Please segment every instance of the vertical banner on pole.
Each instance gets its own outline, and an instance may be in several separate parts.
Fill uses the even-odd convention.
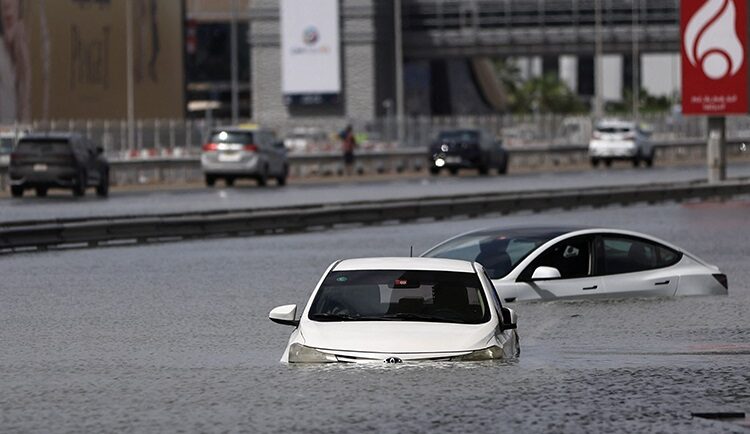
[[[707,115],[748,114],[747,25],[747,0],[681,0],[681,21],[680,25],[682,38],[681,56],[682,72],[682,110],[684,114]]]

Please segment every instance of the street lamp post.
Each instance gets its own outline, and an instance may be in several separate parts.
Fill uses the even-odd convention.
[[[126,11],[126,55],[127,109],[127,143],[129,151],[134,149],[135,138],[134,121],[134,75],[133,66],[134,60],[133,56],[132,13],[132,0],[126,0],[125,5]]]
[[[604,110],[603,103],[603,54],[602,33],[601,0],[595,0],[594,4],[595,12],[595,54],[594,58],[595,68],[595,88],[594,111],[594,115],[596,119],[600,119],[603,115]]]
[[[639,22],[640,0],[633,0],[632,9],[632,75],[632,110],[634,121],[637,125],[639,121],[640,113],[639,114],[640,96],[640,80],[639,76],[640,66],[639,41],[639,31],[638,26]]]
[[[231,59],[231,113],[232,121],[233,125],[238,123],[239,113],[238,88],[238,46],[237,35],[238,31],[237,18],[237,0],[232,0],[231,3],[230,41]]]
[[[396,115],[397,141],[400,146],[404,142],[404,94],[403,71],[403,56],[402,37],[401,14],[401,0],[394,0],[394,33],[395,55],[396,93],[395,97],[396,101]]]

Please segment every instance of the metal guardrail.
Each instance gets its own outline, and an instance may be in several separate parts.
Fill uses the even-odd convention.
[[[750,193],[750,179],[739,179],[715,184],[690,182],[607,188],[592,188],[515,193],[460,195],[426,198],[416,198],[393,201],[368,201],[344,204],[326,204],[259,209],[232,210],[190,213],[20,222],[0,224],[0,251],[11,252],[21,249],[43,250],[52,247],[91,247],[116,244],[159,242],[210,236],[235,236],[294,232],[352,224],[373,224],[387,222],[405,222],[423,219],[438,219],[462,216],[476,216],[495,213],[505,214],[521,211],[539,211],[560,208],[568,209],[585,206],[623,205],[644,202],[657,202],[730,196]]]

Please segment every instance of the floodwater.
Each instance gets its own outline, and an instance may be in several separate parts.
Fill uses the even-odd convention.
[[[726,203],[622,207],[410,224],[343,228],[334,231],[0,256],[0,431],[5,432],[380,432],[620,432],[748,432],[739,424],[691,417],[692,412],[750,412],[750,268],[748,264],[750,197]],[[729,296],[516,304],[522,351],[517,361],[499,362],[380,365],[289,366],[278,362],[292,328],[269,322],[266,315],[273,306],[290,303],[304,304],[325,267],[337,258],[408,254],[411,245],[417,253],[456,233],[486,226],[565,223],[634,229],[664,238],[721,267],[730,276]]]

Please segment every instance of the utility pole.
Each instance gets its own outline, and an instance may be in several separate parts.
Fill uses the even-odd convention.
[[[726,147],[725,116],[708,116],[708,139],[707,146],[708,182],[720,182],[726,180]]]
[[[602,33],[601,0],[595,0],[594,4],[595,12],[595,54],[594,58],[595,68],[595,88],[594,111],[594,115],[596,119],[600,119],[603,115],[604,111],[603,102],[603,54]]]
[[[632,11],[632,87],[632,107],[633,119],[636,125],[638,125],[640,115],[639,111],[640,99],[640,80],[639,76],[640,66],[639,41],[639,31],[638,27],[639,23],[640,0],[633,0]]]
[[[402,37],[401,14],[401,0],[394,0],[394,34],[395,54],[396,108],[397,140],[398,144],[402,146],[404,139],[404,94],[403,71],[403,56]]]
[[[231,112],[232,124],[238,124],[239,110],[238,90],[239,86],[238,81],[238,43],[237,39],[238,35],[237,14],[237,0],[231,0],[230,44],[231,56]]]
[[[132,23],[133,19],[132,14],[132,0],[125,0],[126,16],[126,70],[127,92],[127,143],[129,151],[134,149],[135,140],[134,119],[134,95],[133,46]]]

